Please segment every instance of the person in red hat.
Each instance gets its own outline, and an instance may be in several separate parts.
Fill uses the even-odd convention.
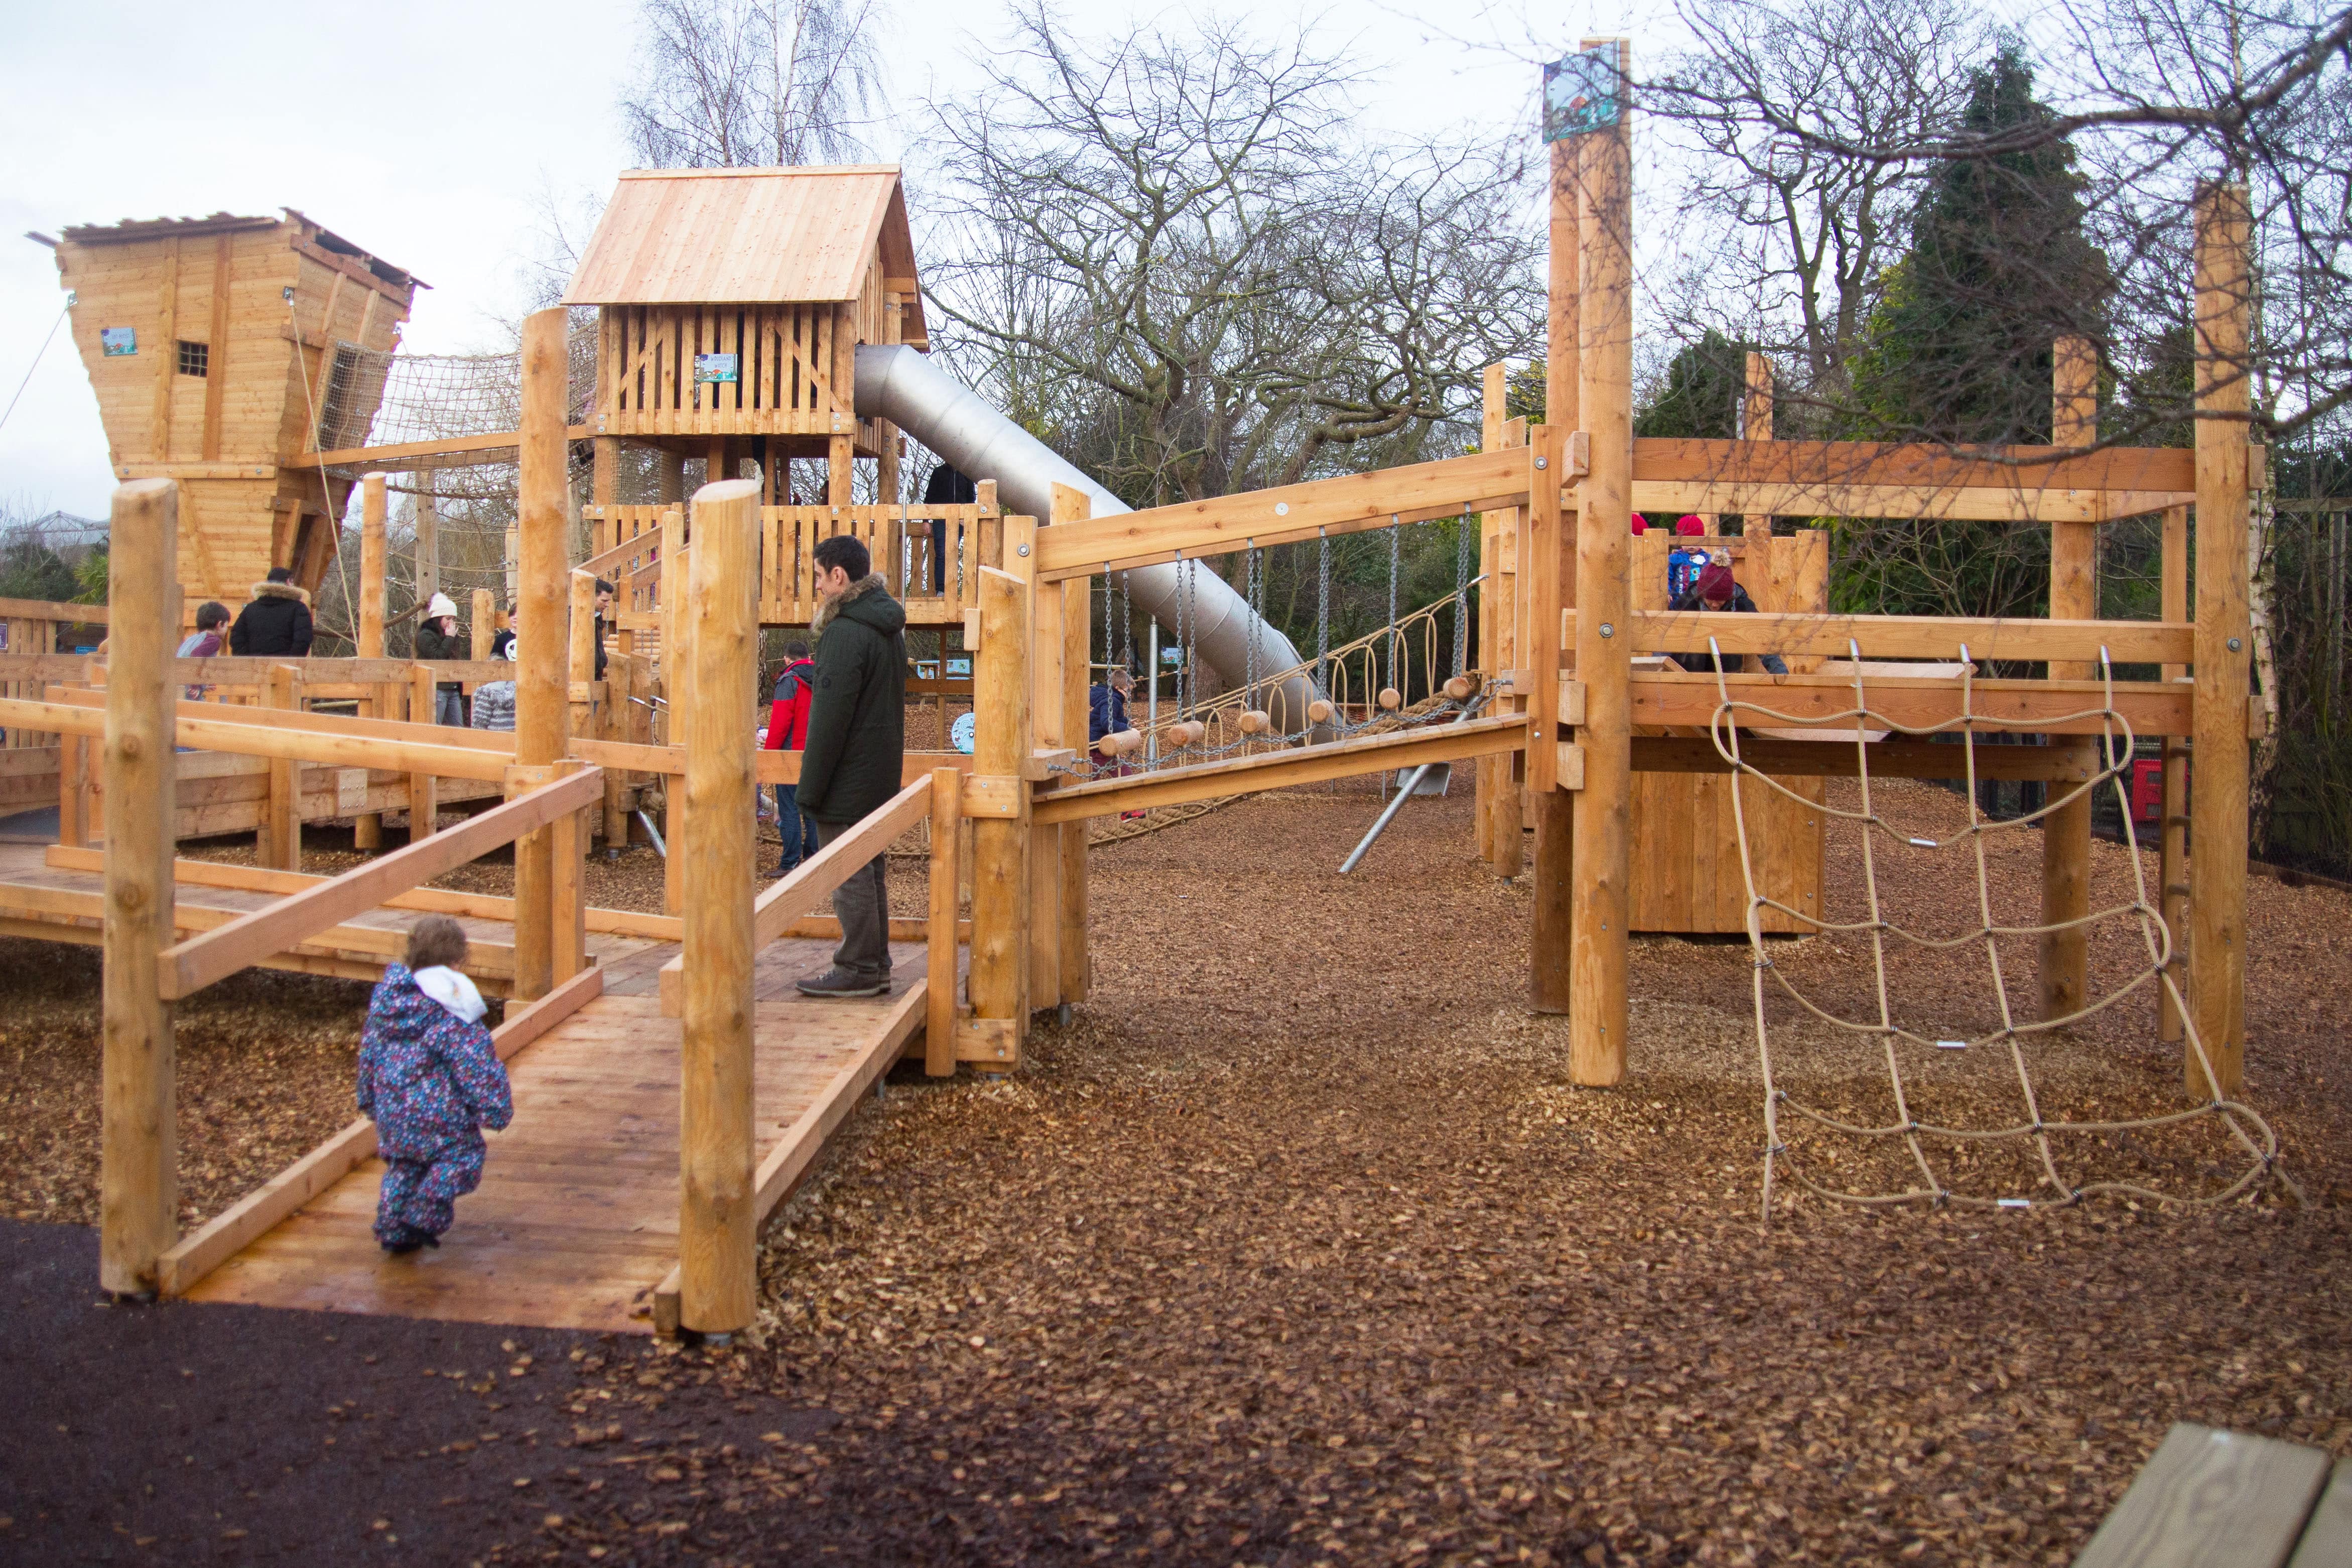
[[[1675,524],[1675,533],[1679,536],[1703,536],[1706,531],[1706,521],[1696,514],[1684,514]]]
[[[1704,569],[1691,587],[1674,600],[1669,608],[1676,612],[1693,611],[1757,613],[1758,606],[1738,584],[1728,564],[1718,561]],[[1685,670],[1711,674],[1717,668],[1712,653],[1672,654],[1672,658]],[[1761,654],[1760,664],[1769,674],[1788,675],[1786,663],[1779,654]],[[1744,655],[1724,654],[1721,668],[1727,672],[1738,672],[1744,668]]]
[[[1646,532],[1648,525],[1643,514],[1636,512],[1631,515],[1631,531],[1633,535],[1641,536]]]

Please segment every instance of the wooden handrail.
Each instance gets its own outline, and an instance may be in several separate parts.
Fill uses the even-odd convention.
[[[2104,647],[2115,664],[2189,663],[2194,626],[2185,623],[2017,618],[1957,618],[1793,612],[1683,612],[1634,610],[1630,616],[1636,650],[1705,653],[1713,637],[1725,654],[1848,657],[1851,643],[1859,643],[1863,657],[1903,660],[1958,659],[1963,647],[1973,661],[2095,660]],[[1561,648],[1573,647],[1577,610],[1562,611]]]
[[[926,772],[882,805],[763,892],[753,905],[753,944],[755,951],[781,939],[790,927],[917,822],[929,817],[932,773]],[[686,954],[682,952],[665,964],[658,978],[664,1016],[682,1016]]]
[[[539,787],[454,829],[429,836],[310,889],[293,895],[197,938],[176,944],[158,955],[158,984],[165,1000],[178,1000],[352,916],[380,907],[387,897],[413,888],[602,798],[602,770],[588,769]]]
[[[305,730],[315,733],[372,738],[436,746],[453,746],[512,756],[515,747],[514,733],[394,720],[373,719],[297,710],[265,710],[241,704],[179,699],[174,706],[177,719],[211,720],[232,723],[266,724],[268,728]],[[106,700],[104,691],[59,687],[48,689],[46,700],[102,710]]]
[[[4,598],[0,598],[0,618],[43,620],[69,625],[108,625],[109,608],[104,605]]]

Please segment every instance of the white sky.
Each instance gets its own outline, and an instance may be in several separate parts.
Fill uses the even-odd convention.
[[[50,252],[19,236],[78,224],[293,207],[427,281],[404,338],[420,353],[485,347],[496,320],[518,308],[520,262],[534,252],[539,195],[605,190],[627,161],[614,104],[629,74],[635,33],[632,0],[412,0],[404,5],[112,0],[94,6],[10,6],[10,92],[0,99],[0,143],[12,151],[0,175],[0,408],[13,396],[65,304]],[[1375,73],[1363,96],[1368,123],[1404,132],[1504,125],[1533,113],[1534,86],[1531,18],[1552,46],[1593,32],[1641,32],[1639,16],[1664,25],[1663,0],[1574,0],[1537,12],[1503,0],[1391,0],[1382,6],[1284,4],[1242,8],[1271,24],[1307,16]],[[0,431],[0,510],[104,515],[112,484],[98,410],[78,355],[60,329]],[[965,48],[1003,33],[1004,0],[879,0],[890,89],[908,110],[875,137],[887,155],[903,154],[922,128],[917,100],[954,90]],[[1162,14],[1162,5],[1103,0],[1070,14],[1091,30]]]

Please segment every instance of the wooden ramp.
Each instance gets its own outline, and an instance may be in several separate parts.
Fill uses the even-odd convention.
[[[371,1158],[198,1282],[186,1294],[199,1300],[605,1331],[652,1332],[654,1291],[678,1258],[680,1021],[661,1016],[654,975],[677,949],[665,943],[607,970],[607,994],[589,1002],[509,1060],[517,1113],[509,1130],[492,1134],[482,1187],[458,1202],[457,1222],[437,1250],[388,1258],[371,1232],[383,1164]],[[819,1002],[793,992],[791,979],[824,966],[832,944],[787,939],[761,951],[755,975],[756,1132],[762,1187],[781,1199],[864,1091],[887,1071],[924,1025],[922,948],[893,945],[898,980],[888,997]]]

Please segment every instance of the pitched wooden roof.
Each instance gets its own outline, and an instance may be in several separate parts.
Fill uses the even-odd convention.
[[[898,165],[867,166],[625,171],[562,302],[572,305],[755,303],[856,300],[869,258],[878,245],[888,286],[911,297],[916,293],[914,258]]]

